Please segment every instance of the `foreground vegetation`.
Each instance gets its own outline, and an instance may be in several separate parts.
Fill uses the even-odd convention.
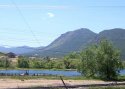
[[[118,77],[121,69],[122,71],[123,67],[122,60],[120,58],[120,53],[111,43],[106,40],[101,40],[99,44],[90,46],[80,53],[81,60],[79,68],[79,71],[87,77],[100,77],[101,79],[112,80],[116,80]]]

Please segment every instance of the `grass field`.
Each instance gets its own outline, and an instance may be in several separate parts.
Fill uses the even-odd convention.
[[[38,78],[47,79],[52,79],[50,80],[54,79],[52,80],[56,79],[60,79],[60,76],[56,75],[45,75],[33,76],[23,75],[25,76],[21,76],[15,75],[17,76],[0,76],[0,80],[2,78],[3,79],[4,78],[17,79],[28,79],[26,80],[31,79],[40,79]],[[102,80],[99,78],[87,78],[83,76],[62,76],[64,80]],[[125,76],[119,76],[117,81],[125,81]]]
[[[5,79],[5,78],[9,79],[7,78],[12,79],[27,79],[25,80],[34,79],[48,79],[53,80],[51,79],[55,80],[60,79],[60,76],[48,75],[43,75],[45,76],[39,75],[41,76],[0,76],[0,78]],[[62,76],[64,80],[88,80],[93,78],[86,78],[82,76],[76,76],[70,77]],[[94,80],[98,80],[100,79],[96,79]]]

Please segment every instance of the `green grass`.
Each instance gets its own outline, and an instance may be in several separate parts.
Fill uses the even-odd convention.
[[[118,77],[118,81],[125,81],[125,75],[120,76]]]
[[[54,79],[52,80],[56,79],[60,79],[58,77],[54,76],[0,76],[1,79],[7,79],[5,78],[10,79],[15,79],[24,80],[37,79]]]
[[[0,79],[8,78],[11,79],[28,79],[26,80],[31,79],[49,79],[54,80],[59,79],[60,81],[60,76],[62,75],[58,76],[60,75],[47,75],[33,76],[25,76],[27,75],[23,76],[19,76],[18,75],[14,76],[0,76]],[[66,77],[68,76],[63,76],[61,77],[65,80],[102,80],[99,78],[87,78],[83,76],[74,76],[70,77],[72,76]],[[125,81],[125,76],[119,76],[118,79],[118,81]]]
[[[0,79],[4,79],[8,78],[9,79],[15,79],[24,80],[27,79],[25,80],[34,79],[46,79],[50,80],[48,79],[53,80],[60,80],[60,76],[48,75],[42,75],[44,76],[40,75],[42,76],[0,76]],[[81,76],[77,76],[69,77],[63,76],[61,77],[65,80],[92,80],[94,79],[92,78],[88,78]],[[101,79],[96,79],[96,77],[94,80],[99,80]]]
[[[33,79],[52,79],[53,80],[60,79],[60,77],[59,76],[55,76],[47,75],[49,76],[45,75],[47,76],[0,76],[1,79],[9,78],[10,79],[28,79],[26,80]],[[80,76],[78,77],[63,77],[63,79],[68,80],[68,79],[71,80],[81,80],[86,79],[84,77]]]

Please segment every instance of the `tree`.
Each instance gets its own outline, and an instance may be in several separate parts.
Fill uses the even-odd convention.
[[[71,60],[68,54],[67,56],[65,56],[63,61],[66,69],[70,69]]]
[[[18,60],[18,67],[21,68],[29,68],[29,60],[24,57],[20,57]]]
[[[63,61],[64,60],[58,59],[57,58],[54,62],[54,68],[59,69],[64,69],[65,67]]]
[[[97,76],[101,78],[109,80],[116,79],[117,79],[117,75],[118,76],[120,71],[122,68],[122,63],[120,59],[120,52],[116,49],[115,49],[111,43],[106,40],[101,40],[99,44],[91,46],[86,49],[80,53],[81,60],[79,70],[83,75],[84,73],[84,76],[91,77]]]
[[[80,54],[81,61],[79,66],[78,69],[83,75],[84,73],[84,76],[89,77],[94,77],[96,73],[97,69],[96,56],[95,57],[96,53],[96,46],[94,45],[92,46],[91,46],[84,50],[86,51],[82,51]]]
[[[76,69],[78,65],[79,59],[79,54],[75,52],[73,52],[69,54],[64,57],[63,62],[66,69]]]
[[[11,61],[6,57],[2,57],[4,58],[0,58],[0,67],[2,67],[7,68],[11,66]]]
[[[33,65],[34,63],[33,68],[42,68],[41,62],[37,60],[38,61],[34,61],[34,62]]]
[[[120,58],[120,54],[119,50],[115,49],[117,48],[114,48],[112,44],[106,40],[102,40],[102,42],[101,40],[98,46],[97,55],[96,54],[97,58],[98,70],[98,72],[101,78],[107,79],[108,80],[117,79],[118,76],[120,71],[123,67],[122,62]]]

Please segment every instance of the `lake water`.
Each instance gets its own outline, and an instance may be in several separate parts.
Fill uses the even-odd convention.
[[[30,76],[31,75],[35,74],[48,75],[55,75],[68,76],[80,76],[81,74],[76,71],[69,71],[57,70],[59,71],[55,70],[0,70],[0,73],[4,73],[5,75],[5,73],[10,74],[22,74],[28,72]]]
[[[0,73],[4,73],[5,75],[5,73],[10,74],[22,74],[27,72],[25,71],[29,72],[29,75],[37,74],[46,75],[56,75],[69,76],[80,76],[81,74],[79,72],[75,71],[71,71],[57,70],[59,71],[55,70],[27,70],[29,71],[25,70],[0,70]],[[125,75],[125,69],[120,72],[121,75]]]

